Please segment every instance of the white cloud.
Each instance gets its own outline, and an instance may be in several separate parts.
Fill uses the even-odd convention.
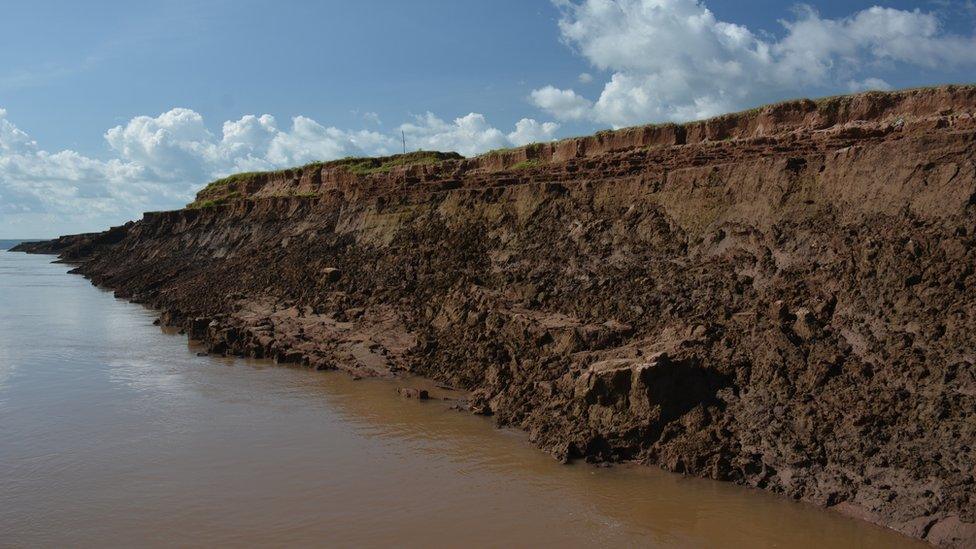
[[[453,150],[467,156],[491,149],[509,146],[509,141],[501,131],[489,125],[482,114],[470,113],[449,123],[428,112],[423,115],[415,116],[415,123],[407,123],[400,126],[406,138],[407,150]]]
[[[190,109],[176,108],[156,117],[140,116],[132,119],[124,126],[117,126],[107,131],[104,136],[110,147],[124,160],[137,163],[153,170],[160,179],[197,178],[204,173],[203,163],[215,154],[212,134],[206,129],[202,116]]]
[[[0,151],[7,153],[11,153],[22,152],[26,150],[32,150],[37,144],[26,134],[6,119],[6,110],[0,107]]]
[[[560,90],[551,85],[531,92],[531,99],[534,104],[558,118],[566,120],[573,120],[580,119],[588,115],[592,107],[592,102],[571,90]]]
[[[562,37],[596,68],[613,72],[597,101],[591,101],[572,90],[546,86],[531,93],[533,104],[561,119],[587,119],[617,127],[658,120],[684,120],[702,118],[816,89],[882,88],[884,81],[866,72],[907,67],[956,68],[976,66],[976,39],[972,36],[960,36],[944,33],[935,14],[878,7],[869,8],[840,19],[824,19],[812,8],[800,6],[792,20],[782,22],[785,33],[779,40],[765,38],[744,26],[720,20],[699,0],[586,0],[576,3],[565,0],[554,0],[563,12],[559,24]]]
[[[363,118],[366,122],[376,125],[382,125],[381,119],[378,113],[369,111],[362,114]]]
[[[516,122],[516,129],[507,135],[508,141],[517,146],[533,143],[550,141],[554,139],[555,133],[559,128],[559,124],[552,122],[548,122],[540,123],[534,119],[524,118]]]
[[[847,84],[848,90],[852,92],[869,91],[887,91],[894,88],[889,83],[882,79],[876,78],[867,78],[863,80],[850,80]]]
[[[272,164],[278,166],[298,165],[318,160],[327,160],[350,156],[357,156],[381,154],[390,154],[393,150],[394,140],[390,137],[380,133],[363,130],[354,132],[346,131],[333,127],[326,127],[311,119],[303,116],[298,116],[293,119],[290,131],[277,131],[269,146],[264,157]]]
[[[592,82],[593,80],[593,76],[586,72],[584,72],[578,75],[578,81],[582,84],[588,84]]]
[[[109,130],[103,135],[113,156],[105,160],[90,158],[73,151],[48,152],[39,147],[30,136],[7,119],[7,112],[0,108],[0,235],[52,236],[50,225],[56,222],[61,233],[94,230],[140,216],[144,210],[176,208],[187,202],[206,181],[235,172],[273,169],[350,156],[385,155],[401,151],[400,130],[406,134],[408,149],[457,151],[470,156],[490,149],[552,139],[559,124],[525,118],[519,121],[512,132],[507,134],[489,124],[484,116],[474,112],[448,123],[429,112],[398,128],[395,134],[366,130],[345,130],[323,125],[305,116],[294,117],[289,127],[281,128],[273,115],[248,115],[222,124],[219,136],[209,130],[201,114],[187,108],[176,108],[156,116],[139,116]]]
[[[30,136],[7,119],[6,110],[0,109],[0,233],[14,235],[51,235],[50,225],[55,222],[65,230],[81,230],[110,217],[119,222],[118,215],[123,213],[132,217],[155,204],[172,207],[184,202],[190,191],[189,186],[162,182],[139,163],[117,158],[105,161],[90,158],[73,151],[50,152],[40,149]]]

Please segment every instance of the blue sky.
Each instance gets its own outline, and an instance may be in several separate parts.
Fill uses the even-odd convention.
[[[242,1],[186,2],[5,2],[0,25],[0,239],[100,229],[136,217],[144,210],[178,207],[210,178],[243,169],[267,169],[346,155],[394,153],[403,129],[411,148],[451,148],[470,155],[493,148],[654,121],[695,119],[785,98],[976,80],[976,5],[970,0],[776,2],[772,1],[682,0],[440,0],[436,1],[284,2]]]

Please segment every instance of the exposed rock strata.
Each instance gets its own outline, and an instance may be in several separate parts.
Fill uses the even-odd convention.
[[[180,325],[215,352],[250,355],[377,376],[408,370],[472,392],[471,408],[528,431],[535,443],[562,459],[641,460],[675,471],[745,484],[833,507],[939,545],[976,546],[976,114],[976,88],[950,87],[787,103],[682,126],[645,127],[363,176],[329,165],[268,175],[206,193],[235,197],[223,206],[146,214],[143,220],[99,234],[21,247],[83,261],[78,272],[130,299],[161,308],[164,322]]]

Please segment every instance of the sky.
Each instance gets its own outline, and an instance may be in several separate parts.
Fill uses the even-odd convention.
[[[398,153],[402,130],[409,149],[456,150],[464,155],[644,123],[700,119],[784,99],[939,84],[976,82],[976,0],[859,1],[813,0],[804,3],[752,0],[490,0],[230,1],[0,1],[0,238],[39,238],[104,229],[140,217],[143,211],[180,208],[208,181],[233,172],[273,169],[350,156]]]

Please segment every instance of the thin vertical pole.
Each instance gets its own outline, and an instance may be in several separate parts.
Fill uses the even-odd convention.
[[[406,152],[405,141],[405,135],[403,130],[401,130],[401,134],[403,149],[403,154],[407,153]]]

